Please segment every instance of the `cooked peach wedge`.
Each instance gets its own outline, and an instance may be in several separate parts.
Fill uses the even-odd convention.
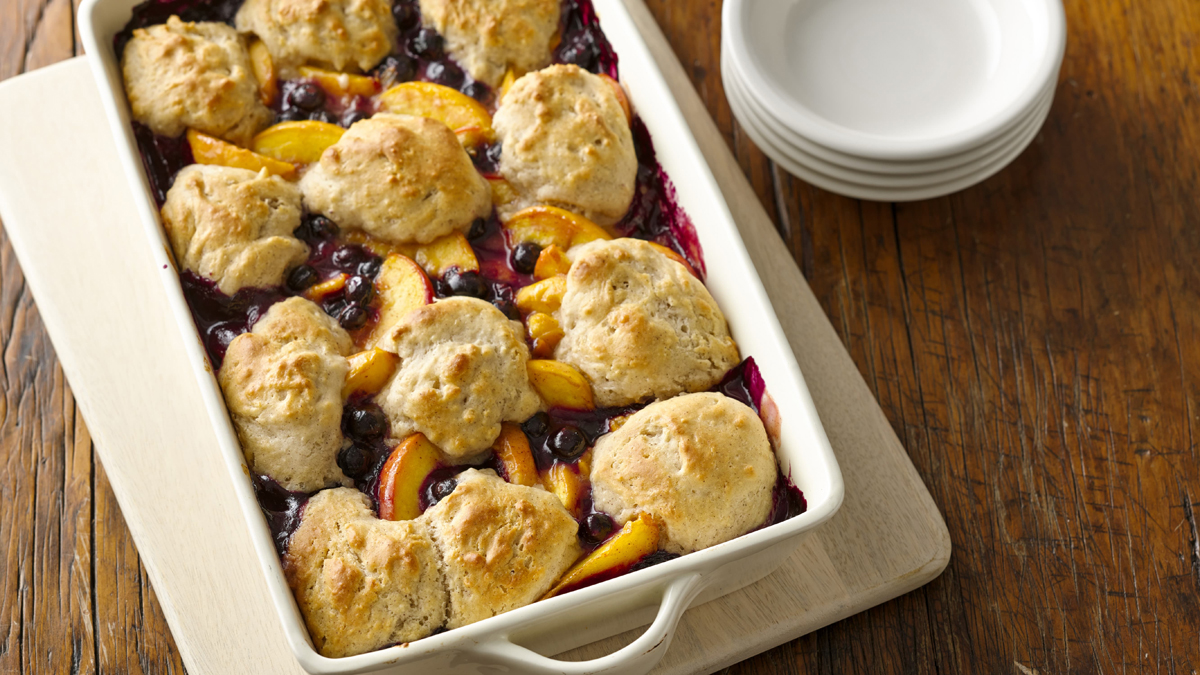
[[[384,110],[389,112],[431,118],[443,123],[457,134],[464,147],[475,147],[482,143],[494,141],[495,137],[490,114],[478,101],[452,88],[429,82],[405,82],[392,87],[382,94],[380,99]]]
[[[547,471],[542,474],[542,481],[548,491],[556,495],[560,500],[565,508],[574,516],[578,517],[581,504],[581,497],[584,491],[584,480],[581,470],[568,464],[556,462]]]
[[[311,301],[319,303],[324,297],[332,293],[341,291],[344,287],[349,276],[343,272],[339,274],[316,284],[310,287],[304,292],[304,296]]]
[[[558,407],[579,410],[591,410],[595,407],[592,389],[585,377],[574,367],[557,360],[533,359],[528,362],[527,370],[531,384],[549,408]]]
[[[479,271],[478,259],[464,234],[460,232],[452,232],[427,244],[404,248],[411,251],[411,256],[431,277],[439,278],[453,267],[457,267],[461,271]]]
[[[265,44],[261,40],[255,39],[250,44],[248,49],[251,68],[259,84],[260,92],[260,97],[264,105],[271,105],[279,94],[278,77],[270,54]]]
[[[520,289],[516,294],[515,303],[520,311],[524,314],[533,312],[552,313],[559,308],[566,291],[566,277],[562,275],[557,275],[536,282]]]
[[[352,355],[348,357],[350,370],[343,388],[343,399],[355,394],[374,395],[380,391],[390,378],[399,362],[399,357],[393,353],[377,348],[371,348]]]
[[[611,538],[573,566],[561,577],[559,581],[542,599],[546,599],[580,586],[590,578],[610,572],[616,572],[634,565],[642,558],[658,550],[660,538],[660,526],[645,513],[628,522]]]
[[[504,96],[515,82],[516,78],[515,72],[510,67],[504,75],[499,87],[497,100],[502,99]]]
[[[438,467],[440,452],[422,433],[414,433],[395,448],[381,469],[378,480],[378,495],[379,519],[396,521],[416,519],[420,514],[420,489],[427,476]]]
[[[296,168],[292,164],[262,155],[190,128],[186,135],[194,159],[198,164],[218,165],[259,171],[265,169],[271,174],[290,179],[296,175]]]
[[[569,272],[571,264],[564,251],[556,245],[552,244],[541,251],[536,262],[533,275],[535,279],[544,279],[561,274],[565,275]]]
[[[312,80],[329,94],[335,96],[373,96],[378,92],[379,84],[374,78],[367,76],[350,74],[308,66],[300,66],[299,71],[301,76]]]
[[[623,88],[618,81],[605,74],[599,76],[606,81],[612,88],[625,115],[627,122],[632,122],[632,113],[630,104],[627,96]]]
[[[700,278],[696,271],[688,261],[679,253],[663,245],[653,242],[647,242],[654,248],[672,260],[683,265],[692,276]]]
[[[256,153],[293,164],[308,164],[318,161],[325,150],[339,140],[346,131],[342,127],[324,122],[312,120],[278,122],[259,133],[252,139],[251,148]]]
[[[493,445],[492,450],[502,466],[508,482],[531,487],[541,485],[539,476],[527,438],[518,425],[506,422],[502,424],[500,435]]]
[[[565,335],[560,325],[553,315],[542,312],[532,312],[526,318],[526,329],[532,345],[531,352],[535,358],[544,359],[552,357],[555,348]]]
[[[432,285],[421,267],[409,257],[398,254],[392,254],[385,259],[375,281],[376,290],[380,299],[379,320],[365,343],[373,348],[386,333],[410,312],[433,301],[434,293]]]
[[[613,238],[606,230],[584,217],[561,208],[543,205],[526,208],[516,213],[503,224],[507,232],[509,244],[514,246],[526,242],[533,242],[544,248],[554,245],[565,251],[573,246],[601,239],[605,240]]]

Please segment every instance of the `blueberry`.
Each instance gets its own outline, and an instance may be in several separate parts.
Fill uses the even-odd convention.
[[[430,507],[451,494],[456,487],[456,482],[454,478],[448,478],[436,482],[432,485],[429,492],[430,500]]]
[[[536,437],[544,436],[547,432],[549,427],[549,417],[547,413],[543,412],[538,412],[528,419],[521,425],[523,430],[527,436]]]
[[[344,288],[344,295],[347,301],[364,305],[368,304],[374,295],[374,288],[371,280],[363,276],[355,275],[348,278]]]
[[[413,80],[416,75],[416,62],[406,54],[394,54],[385,58],[383,62],[376,68],[376,76],[380,81],[384,90],[388,89],[396,84]]]
[[[473,221],[466,237],[470,240],[475,240],[480,238],[487,232],[487,220],[483,218],[478,218]]]
[[[372,439],[380,437],[387,431],[387,419],[380,408],[373,406],[349,409],[345,417],[345,430],[353,439]]]
[[[523,242],[515,247],[511,255],[511,264],[516,271],[525,274],[532,274],[542,250],[542,247],[533,242]]]
[[[564,63],[576,65],[588,71],[595,72],[598,68],[600,52],[591,33],[581,33],[577,34],[571,42],[559,51],[559,59]]]
[[[344,113],[340,121],[341,126],[348,128],[359,121],[366,119],[371,116],[369,114],[361,110],[355,109],[350,109],[345,113]]]
[[[310,242],[328,239],[335,236],[339,233],[339,228],[333,221],[322,215],[309,215],[303,220],[301,225],[294,231],[294,235],[303,240]]]
[[[351,331],[361,328],[367,323],[368,315],[367,311],[361,306],[356,304],[348,304],[340,313],[338,317],[339,324],[344,328]]]
[[[591,513],[584,520],[580,527],[580,534],[586,539],[592,542],[599,543],[605,541],[613,531],[614,527],[614,522],[610,517],[602,513]]]
[[[462,88],[462,93],[478,101],[483,102],[490,98],[491,90],[487,85],[477,81],[473,81]]]
[[[444,276],[444,280],[452,295],[481,298],[486,294],[486,288],[482,278],[477,271],[461,271],[456,267],[452,267]]]
[[[409,51],[413,54],[434,61],[444,58],[444,47],[443,38],[433,28],[423,28],[412,37],[409,42]]]
[[[315,84],[306,82],[299,84],[288,93],[287,101],[292,105],[302,110],[310,112],[318,110],[325,104],[326,96],[325,91]]]
[[[307,115],[305,112],[295,108],[285,108],[276,118],[276,122],[282,122],[299,121],[307,119]]]
[[[513,301],[506,298],[496,298],[491,303],[504,314],[509,320],[520,321],[521,318],[519,310]]]
[[[366,257],[363,250],[360,247],[351,245],[342,247],[335,251],[331,257],[331,261],[334,266],[343,271],[350,272],[356,271],[359,264],[366,261]]]
[[[289,274],[286,283],[287,287],[294,292],[299,293],[309,288],[319,282],[319,274],[314,268],[308,265],[300,265],[292,270]]]
[[[427,80],[454,89],[458,89],[465,78],[463,71],[456,65],[450,62],[442,61],[435,61],[427,64],[425,74]]]
[[[352,445],[338,453],[337,463],[345,475],[351,478],[356,478],[362,475],[366,470],[370,462],[370,455],[357,445]]]
[[[372,279],[377,276],[381,269],[382,263],[382,259],[376,256],[371,256],[369,259],[359,264],[356,270],[358,274]]]
[[[583,435],[577,428],[570,426],[564,426],[554,433],[549,442],[550,449],[558,457],[569,461],[580,457],[586,449],[586,441]]]
[[[413,3],[402,0],[396,0],[393,4],[392,11],[397,27],[401,30],[408,30],[416,25],[420,17],[419,12]]]
[[[322,308],[327,315],[335,318],[339,318],[348,305],[342,297],[338,294],[329,294],[323,299],[321,304]]]

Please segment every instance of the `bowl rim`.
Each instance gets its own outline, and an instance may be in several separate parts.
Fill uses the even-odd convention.
[[[1065,52],[1067,38],[1065,12],[1061,0],[1023,0],[1021,4],[1033,4],[1045,10],[1047,38],[1037,66],[1015,96],[1008,99],[1004,105],[970,126],[952,133],[926,139],[903,139],[868,133],[844,127],[819,115],[779,92],[761,64],[757,54],[749,45],[747,28],[752,5],[762,0],[725,0],[722,10],[722,34],[736,61],[745,86],[775,118],[801,136],[832,151],[865,159],[889,161],[916,161],[931,160],[963,152],[994,139],[1016,118],[1029,114],[1038,96],[1051,79],[1055,79]]]
[[[116,145],[116,152],[128,179],[152,253],[196,377],[271,597],[293,655],[309,673],[359,673],[400,667],[436,657],[462,659],[487,658],[486,648],[507,640],[510,635],[550,614],[665,587],[699,573],[716,583],[729,564],[778,546],[799,544],[805,534],[833,517],[844,498],[844,481],[804,379],[723,196],[656,63],[621,0],[593,0],[608,38],[622,34],[621,58],[640,66],[637,86],[629,89],[630,100],[655,114],[643,118],[657,141],[665,138],[655,129],[668,130],[679,145],[668,150],[694,159],[687,177],[691,185],[675,185],[679,193],[703,194],[711,207],[707,216],[724,224],[718,234],[730,243],[719,250],[732,268],[748,270],[748,286],[738,289],[748,306],[765,308],[762,325],[754,325],[780,352],[782,373],[777,376],[795,382],[797,408],[787,412],[803,421],[792,425],[812,431],[804,440],[806,449],[793,448],[792,453],[812,461],[796,465],[825,490],[819,499],[810,499],[806,513],[688,555],[411,643],[342,658],[325,658],[314,649],[300,611],[282,573],[282,565],[254,492],[239,444],[203,346],[197,336],[134,139],[119,66],[112,48],[112,13],[122,12],[127,22],[129,9],[142,0],[83,0],[78,12],[79,28]],[[680,200],[698,221],[697,206]],[[659,146],[660,159],[669,153]]]

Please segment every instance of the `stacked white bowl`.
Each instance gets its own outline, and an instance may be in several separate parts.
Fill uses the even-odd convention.
[[[721,74],[732,110],[746,132],[769,157],[802,180],[842,195],[881,201],[906,201],[942,196],[981,182],[1014,160],[1035,137],[1049,113],[1065,48],[1066,28],[1061,0],[724,0]]]

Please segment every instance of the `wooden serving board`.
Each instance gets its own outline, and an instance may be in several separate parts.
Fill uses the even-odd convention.
[[[79,58],[0,84],[0,213],[187,668],[192,673],[300,673],[284,638],[183,349],[183,339],[171,315],[122,171],[87,63]],[[658,674],[711,672],[917,588],[937,576],[949,562],[950,542],[944,522],[890,426],[775,231],[714,124],[641,0],[627,0],[719,182],[791,343],[844,474],[847,495],[841,510],[776,572],[752,586],[686,612]],[[633,631],[567,653],[565,659],[591,658],[613,651],[639,633]]]

